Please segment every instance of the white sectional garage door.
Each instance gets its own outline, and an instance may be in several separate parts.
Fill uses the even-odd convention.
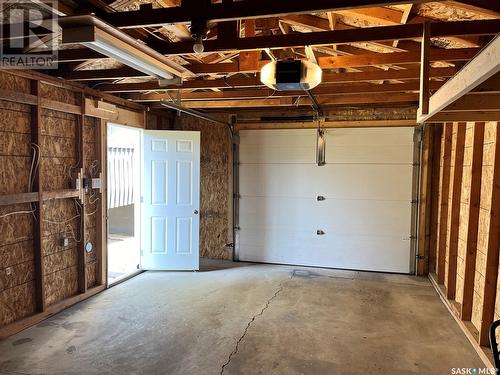
[[[240,260],[247,261],[406,273],[410,272],[413,141],[413,128],[371,128],[367,129],[327,129],[326,134],[326,166],[316,166],[316,131],[311,129],[289,130],[246,130],[240,132],[240,206],[238,242],[238,255]],[[317,196],[322,196],[325,200],[318,200]]]

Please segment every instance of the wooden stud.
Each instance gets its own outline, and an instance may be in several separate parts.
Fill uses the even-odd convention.
[[[451,300],[455,299],[457,271],[459,231],[461,203],[460,205],[462,183],[465,143],[466,123],[458,123],[455,149],[454,168],[454,172],[452,177],[453,181],[451,196],[451,210],[449,238],[448,257],[448,275],[446,289],[447,298]]]
[[[419,209],[418,234],[417,267],[417,271],[419,275],[423,275],[428,272],[430,224],[430,198],[432,158],[431,153],[431,149],[433,137],[432,125],[427,125],[423,127],[421,167],[420,186]]]
[[[489,328],[494,319],[496,292],[499,267],[500,231],[500,136],[500,124],[497,124],[497,135],[495,147],[492,194],[489,229],[487,236],[487,244],[486,265],[484,278],[483,303],[481,326],[479,332],[479,344],[485,346],[489,344],[488,333],[489,335]]]
[[[474,133],[472,155],[471,178],[471,185],[469,207],[469,213],[467,229],[467,239],[465,259],[464,283],[463,290],[461,312],[461,320],[470,321],[472,317],[474,287],[476,263],[477,244],[478,234],[480,205],[482,164],[483,156],[485,123],[474,123]]]
[[[43,266],[42,233],[44,214],[43,203],[41,199],[43,192],[43,179],[40,172],[41,160],[43,151],[38,148],[42,145],[41,124],[41,111],[40,82],[37,80],[31,80],[31,95],[36,96],[37,102],[31,108],[31,141],[36,145],[39,151],[40,165],[34,176],[33,190],[38,191],[39,199],[36,205],[36,221],[34,224],[34,239],[33,243],[34,249],[35,288],[36,311],[42,312],[46,309],[45,296],[45,286]]]
[[[106,146],[107,132],[107,121],[101,119],[97,128],[97,134],[96,134],[98,154],[98,162],[101,181],[101,187],[99,196],[100,200],[97,215],[97,221],[96,226],[98,231],[97,240],[97,260],[98,264],[97,275],[97,281],[99,285],[107,285],[107,150]]]
[[[443,285],[445,274],[445,260],[448,220],[448,206],[450,178],[451,149],[452,143],[452,139],[453,123],[446,123],[444,126],[443,138],[444,136],[443,161],[443,167],[441,173],[442,174],[440,188],[441,193],[440,200],[439,214],[440,218],[439,223],[439,239],[438,246],[437,275],[438,283]]]
[[[82,114],[77,117],[77,147],[77,152],[79,163],[77,168],[81,171],[80,176],[82,180],[80,186],[81,194],[81,198],[80,202],[81,206],[81,210],[80,225],[79,229],[80,233],[80,242],[78,245],[78,288],[80,293],[85,293],[87,290],[87,286],[86,259],[87,259],[85,246],[86,242],[86,221],[85,223],[86,215],[86,195],[83,186],[83,179],[85,176],[85,171],[84,138],[84,132],[85,116],[84,112],[85,106],[85,94],[81,91],[80,98],[80,103],[82,110]]]
[[[433,142],[431,155],[432,157],[432,172],[431,191],[432,191],[430,204],[431,204],[430,214],[431,218],[430,229],[429,258],[429,272],[436,273],[437,263],[438,237],[439,225],[439,209],[440,169],[441,149],[443,133],[443,124],[435,124],[432,126],[433,134]]]
[[[423,114],[427,114],[429,110],[429,106],[430,90],[429,86],[430,84],[429,72],[430,66],[430,25],[427,21],[423,25],[423,32],[421,46],[420,77],[419,104],[420,102],[419,113]]]

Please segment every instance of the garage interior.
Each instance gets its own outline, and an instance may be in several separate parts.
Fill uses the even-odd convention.
[[[420,374],[497,373],[490,342],[490,325],[500,319],[500,52],[500,3],[496,0],[336,0],[284,1],[238,0],[69,0],[49,1],[1,1],[0,135],[0,374],[330,374]]]

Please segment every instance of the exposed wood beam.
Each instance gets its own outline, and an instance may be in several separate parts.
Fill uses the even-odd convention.
[[[209,40],[204,43],[206,52],[221,52],[251,50],[261,50],[267,48],[278,48],[301,47],[308,45],[314,46],[338,44],[345,44],[361,42],[388,41],[420,38],[422,34],[422,24],[408,24],[406,25],[384,26],[376,27],[314,32],[240,38],[235,41],[215,40]],[[431,37],[441,37],[457,35],[492,35],[500,32],[500,19],[489,20],[446,22],[431,23]],[[160,53],[167,55],[173,55],[192,54],[192,41],[174,43],[158,42],[150,43],[149,46]],[[78,61],[105,57],[98,53],[84,48],[59,50],[58,62],[65,62]]]
[[[209,40],[204,43],[206,52],[216,52],[252,50],[260,50],[266,48],[283,48],[298,47],[308,45],[320,45],[345,44],[361,42],[373,42],[420,38],[422,34],[422,24],[407,24],[405,25],[384,26],[339,30],[264,36],[258,36],[238,39],[234,41],[222,39]],[[431,37],[442,37],[472,35],[493,35],[500,32],[500,18],[491,20],[482,20],[447,22],[437,22],[431,23]],[[165,43],[156,42],[149,45],[153,48],[164,55],[179,55],[192,53],[192,42]]]
[[[260,88],[256,89],[236,90],[230,89],[218,92],[180,92],[180,100],[221,100],[250,98],[248,99],[267,98],[296,97],[305,95],[303,91],[275,91],[265,88]],[[370,93],[411,92],[418,92],[419,88],[418,82],[412,82],[410,83],[385,84],[327,85],[318,87],[312,90],[311,93],[320,97],[350,94]],[[170,100],[171,98],[167,93],[148,93],[146,94],[131,94],[126,97],[137,102],[150,102],[164,100]],[[441,82],[432,82],[431,88],[438,89],[443,83]]]
[[[326,121],[321,124],[322,128],[360,128],[383,127],[407,127],[416,126],[415,120],[359,120],[357,121]],[[298,121],[296,122],[238,122],[235,128],[237,131],[242,130],[247,130],[256,129],[261,130],[284,129],[313,129],[317,128],[317,123],[313,121]]]
[[[106,21],[116,27],[132,28],[181,23],[188,23],[193,19],[205,19],[212,22],[222,22],[253,18],[277,17],[292,14],[325,12],[362,7],[372,7],[389,5],[427,2],[428,0],[338,0],[334,2],[330,0],[312,0],[308,1],[298,0],[291,0],[270,2],[266,0],[249,0],[232,3],[216,3],[208,6],[190,7],[175,7],[146,10],[137,10],[110,14],[106,15]]]
[[[371,66],[375,65],[394,64],[409,64],[421,62],[421,55],[419,50],[415,52],[377,53],[370,53],[361,55],[318,57],[319,65],[324,69]],[[463,49],[434,49],[429,52],[429,62],[442,61],[462,61],[472,59],[480,49],[474,48],[465,48]]]
[[[411,12],[413,8],[413,4],[407,4],[404,9],[401,15],[400,23],[402,24],[406,24],[408,22]],[[399,41],[400,40],[397,40],[393,41],[393,47],[398,47]]]
[[[430,81],[429,73],[430,67],[430,25],[426,22],[423,26],[423,32],[421,44],[421,50],[420,73],[420,85],[419,96],[420,110],[422,114],[427,114],[429,110],[429,103],[430,91],[429,87]]]
[[[74,71],[65,75],[64,78],[68,80],[75,81],[112,80],[126,78],[133,78],[148,77],[145,73],[139,72],[134,69],[127,67],[122,68]],[[402,79],[409,79],[418,78],[418,74],[415,76],[416,69],[406,69],[397,71],[393,70],[389,71],[359,72],[360,74],[353,77],[363,81],[366,73],[366,77],[374,76],[373,80]],[[218,64],[194,64],[189,66],[189,70],[198,74],[207,73],[216,73],[221,74],[242,72],[241,68],[238,63],[220,63]],[[431,77],[449,77],[458,71],[454,68],[431,68]],[[331,74],[324,73],[323,82],[327,81]],[[269,61],[262,60],[258,62],[260,67]],[[465,54],[469,56],[474,54],[473,49]],[[446,55],[445,58],[456,57],[456,56]],[[461,56],[467,59],[471,57]],[[257,70],[247,72],[257,72]],[[224,84],[224,88],[229,85]],[[453,55],[457,53],[453,51]],[[419,61],[413,61],[416,63]]]
[[[481,84],[493,76],[500,71],[500,34],[498,34],[475,58],[466,65],[451,79],[439,90],[430,98],[428,114],[419,114],[418,121],[422,123],[428,120],[461,97]]]
[[[218,88],[222,89],[226,88],[243,88],[248,87],[263,86],[258,77],[231,77],[226,79],[200,80],[185,81],[181,86],[171,86],[161,87],[157,81],[139,83],[105,84],[99,87],[101,91],[114,93],[127,92],[157,91],[172,90],[180,90],[207,89]],[[333,83],[339,83],[386,80],[393,79],[397,80],[412,79],[419,79],[419,69],[407,69],[409,70],[393,71],[357,72],[349,73],[325,73],[323,76],[322,85]],[[456,73],[456,68],[432,68],[430,72],[431,77],[449,77]]]
[[[338,12],[341,14],[365,20],[377,25],[392,25],[405,24],[409,16],[408,10],[406,13],[392,8],[370,8],[354,9]],[[450,37],[449,39],[468,47],[476,47],[480,45],[480,42],[478,38],[464,38]],[[412,17],[411,23],[423,23],[432,21],[432,19],[419,16]],[[400,21],[405,20],[405,23]],[[412,7],[412,4],[408,5]]]
[[[441,111],[444,112],[458,112],[481,111],[500,111],[500,94],[496,93],[495,94],[481,93],[476,94],[469,94],[465,95]]]
[[[239,108],[254,107],[285,106],[311,106],[311,101],[306,96],[295,98],[278,98],[239,100],[202,101],[187,101],[182,104],[188,108]],[[319,105],[333,105],[387,103],[412,103],[418,101],[418,94],[404,93],[387,93],[386,95],[372,94],[345,95],[333,97],[323,98],[319,100]]]
[[[500,121],[500,111],[464,111],[459,112],[441,112],[435,115],[429,119],[429,122],[445,122],[450,121],[454,122],[461,121],[480,121]]]

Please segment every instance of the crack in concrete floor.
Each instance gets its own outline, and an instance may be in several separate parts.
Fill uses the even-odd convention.
[[[222,366],[220,371],[220,375],[223,375],[226,368],[230,363],[233,357],[233,356],[237,354],[239,349],[239,345],[242,341],[246,335],[251,326],[260,315],[261,317],[269,307],[272,301],[283,291],[284,287],[284,283],[294,277],[294,271],[290,273],[290,278],[280,283],[280,285],[276,292],[266,301],[266,303],[259,313],[255,314],[250,320],[247,324],[241,336],[237,341],[233,350],[229,355],[227,360]]]

